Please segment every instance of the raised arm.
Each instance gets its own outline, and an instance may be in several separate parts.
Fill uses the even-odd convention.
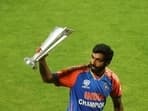
[[[55,81],[53,78],[53,76],[46,62],[45,57],[43,57],[43,58],[39,60],[39,68],[42,79],[45,83],[54,83]]]

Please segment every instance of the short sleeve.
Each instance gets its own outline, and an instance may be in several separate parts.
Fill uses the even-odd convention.
[[[111,77],[112,85],[112,90],[110,94],[111,97],[118,97],[122,95],[121,83],[120,83],[119,79],[116,74],[113,73]]]

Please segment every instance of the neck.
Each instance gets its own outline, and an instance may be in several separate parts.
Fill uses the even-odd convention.
[[[95,73],[91,71],[91,72],[94,77],[94,78],[98,79],[102,77],[103,74],[104,76],[105,69],[103,69],[103,70],[97,73]]]
[[[105,69],[101,70],[100,72],[94,73],[95,75],[100,77],[104,74],[105,70]]]

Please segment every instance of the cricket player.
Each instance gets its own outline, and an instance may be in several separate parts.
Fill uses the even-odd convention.
[[[39,60],[39,65],[40,73],[42,78],[45,83],[52,83],[56,85],[57,86],[62,86],[66,87],[70,89],[70,93],[69,102],[68,106],[67,111],[103,111],[104,105],[105,107],[107,96],[111,96],[113,104],[114,111],[123,111],[122,96],[122,92],[121,85],[119,79],[115,73],[107,67],[110,64],[113,57],[113,50],[108,45],[104,44],[96,44],[92,50],[92,52],[89,64],[66,68],[62,70],[55,72],[51,72],[46,62],[45,57]]]

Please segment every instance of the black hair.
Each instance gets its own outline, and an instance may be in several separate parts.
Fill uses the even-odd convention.
[[[113,51],[110,46],[107,45],[103,43],[99,44],[96,44],[93,49],[92,52],[95,53],[102,53],[104,56],[104,60],[106,65],[110,64],[111,61],[113,57],[114,52]]]

